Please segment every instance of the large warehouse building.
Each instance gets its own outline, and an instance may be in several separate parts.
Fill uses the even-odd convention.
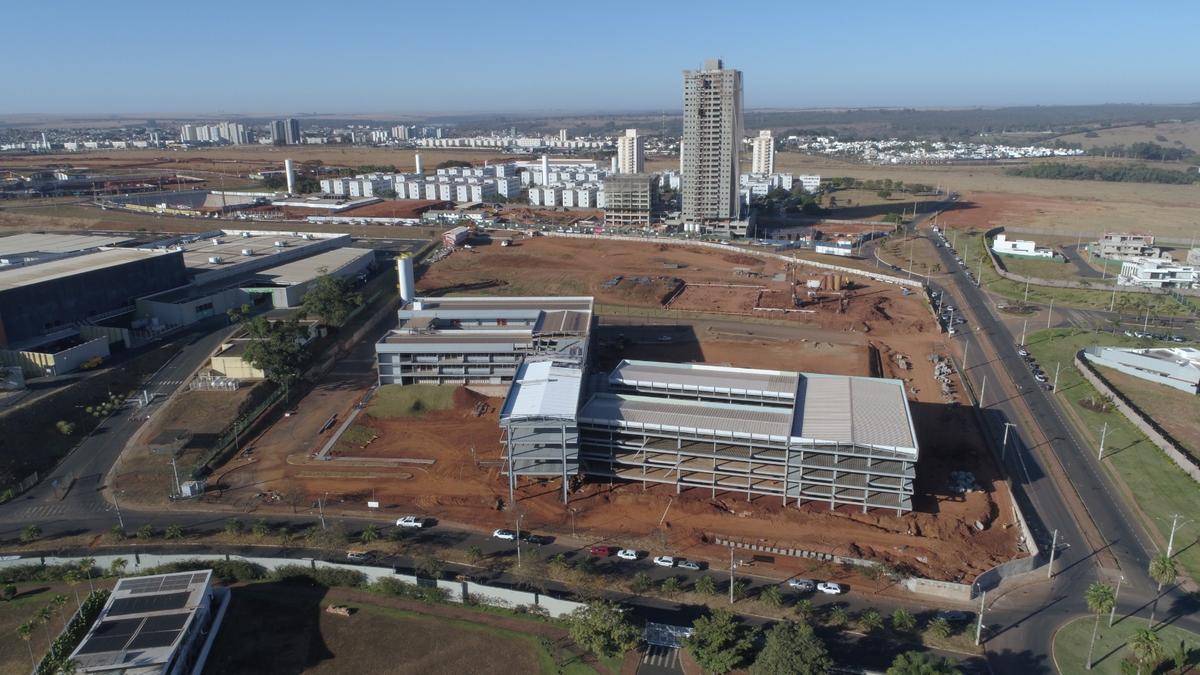
[[[398,312],[399,326],[376,343],[380,384],[446,383],[496,385],[511,383],[525,357],[552,357],[560,361],[581,364],[586,363],[588,342],[593,314],[591,297],[441,297],[413,299]]]

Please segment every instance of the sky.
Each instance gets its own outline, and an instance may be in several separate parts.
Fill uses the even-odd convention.
[[[0,73],[0,113],[430,113],[495,112],[552,113],[679,110],[682,71],[715,56],[743,72],[746,108],[998,106],[1115,103],[1183,103],[1200,101],[1200,74],[1194,40],[1200,21],[1200,3],[1190,0],[1157,0],[1153,3],[1066,0],[798,2],[723,2],[699,0],[521,1],[280,2],[207,0],[176,2],[43,0],[7,2],[0,22],[5,65]]]

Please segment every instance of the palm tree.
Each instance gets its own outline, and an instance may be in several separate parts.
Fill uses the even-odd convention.
[[[182,528],[178,525],[173,524],[166,527],[164,534],[164,538],[171,540],[175,540],[183,538],[184,533]]]
[[[89,586],[90,591],[94,592],[94,587],[91,575],[96,563],[95,558],[82,558],[79,562],[80,569],[86,576]]]
[[[128,560],[124,558],[119,557],[113,559],[110,564],[110,573],[115,576],[119,576],[123,575],[128,565]]]
[[[20,638],[26,643],[32,665],[36,668],[36,661],[32,652],[31,641],[33,629],[33,626],[31,622],[26,622],[21,624],[17,627],[16,631]]]
[[[1158,585],[1152,608],[1149,626],[1154,626],[1157,603],[1161,594],[1162,586],[1174,584],[1178,575],[1177,562],[1164,554],[1158,554],[1151,559],[1149,567],[1149,575]]]
[[[71,587],[74,593],[77,604],[77,609],[81,607],[81,603],[76,586],[80,583],[80,576],[78,570],[74,569],[68,569],[63,574],[63,581]]]
[[[369,524],[365,526],[360,535],[360,541],[365,544],[378,540],[380,537],[380,533],[378,527],[374,524]]]
[[[48,605],[39,609],[35,616],[36,620],[45,627],[48,645],[48,650],[53,643],[50,631],[50,624],[53,617],[53,607]]]
[[[922,652],[910,651],[898,655],[886,672],[887,675],[960,675],[960,671],[947,660]]]
[[[1148,628],[1138,628],[1130,642],[1130,646],[1138,663],[1138,671],[1139,675],[1143,666],[1156,664],[1161,660],[1163,647],[1159,635]]]
[[[1112,609],[1115,602],[1114,590],[1111,585],[1099,582],[1094,582],[1088,588],[1085,595],[1087,606],[1096,616],[1087,659],[1087,669],[1091,670],[1093,664],[1092,659],[1095,640],[1097,636],[1099,621],[1102,614],[1107,613]]]
[[[68,600],[67,596],[60,594],[55,594],[51,600],[51,604],[59,615],[62,622],[63,629],[66,628],[67,619],[65,615],[64,608]]]

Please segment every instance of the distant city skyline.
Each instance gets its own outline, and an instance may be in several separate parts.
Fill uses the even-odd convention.
[[[1183,50],[1200,18],[1200,5],[1166,1],[1154,11],[1112,1],[1043,3],[864,2],[849,13],[835,5],[700,3],[666,0],[656,3],[611,2],[602,6],[532,0],[516,9],[495,3],[465,2],[449,17],[444,6],[416,3],[387,8],[370,20],[332,10],[328,3],[300,1],[285,5],[210,1],[201,12],[189,4],[88,3],[73,0],[51,4],[21,3],[5,10],[7,63],[0,114],[119,114],[150,111],[160,114],[398,114],[529,113],[556,114],[680,110],[680,73],[715,55],[745,73],[745,108],[950,107],[1124,103],[1183,103],[1200,101],[1200,81]]]

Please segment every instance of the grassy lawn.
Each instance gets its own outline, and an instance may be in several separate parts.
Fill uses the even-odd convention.
[[[347,429],[338,440],[337,445],[343,450],[353,450],[365,448],[378,437],[376,433],[371,428],[357,424],[353,424]]]
[[[1056,363],[1062,363],[1059,383],[1060,399],[1082,423],[1084,431],[1098,447],[1102,427],[1107,423],[1104,466],[1124,483],[1135,502],[1164,542],[1169,534],[1171,513],[1191,514],[1200,513],[1200,487],[1115,409],[1102,413],[1080,403],[1100,399],[1099,395],[1073,365],[1073,356],[1077,350],[1090,345],[1144,346],[1139,340],[1108,334],[1089,332],[1076,329],[1052,329],[1037,332],[1027,337],[1028,348],[1044,368],[1052,371]],[[1200,580],[1200,546],[1177,546],[1176,558],[1183,573]],[[1190,542],[1200,535],[1200,524],[1181,525],[1176,542]]]
[[[86,582],[73,586],[59,582],[22,582],[17,584],[18,594],[12,601],[0,602],[0,675],[18,674],[25,675],[31,671],[30,647],[36,659],[42,659],[48,648],[47,627],[51,637],[55,637],[76,610],[75,592],[78,591],[80,599],[86,598],[89,588]],[[19,625],[34,618],[41,609],[49,604],[54,596],[59,594],[66,596],[68,600],[61,613],[55,613],[48,627],[34,620],[35,628],[28,647],[15,631]],[[92,581],[96,587],[111,587],[114,582],[110,579]]]
[[[1147,381],[1109,368],[1099,367],[1105,378],[1122,393],[1129,398],[1143,411],[1151,411],[1157,422],[1169,433],[1195,456],[1200,456],[1200,397],[1165,385]]]
[[[980,280],[988,290],[1014,301],[1020,301],[1026,298],[1026,284],[1002,278],[995,271],[985,257],[980,265],[981,256],[985,255],[982,231],[961,231],[956,235],[951,235],[952,242],[956,237],[958,254],[968,265],[972,273],[981,274]],[[1028,299],[1030,303],[1047,305],[1052,301],[1057,305],[1091,309],[1108,310],[1113,304],[1112,281],[1090,280],[1097,290],[1060,288],[1032,285],[1028,285]],[[1115,310],[1123,313],[1142,314],[1149,308],[1151,315],[1178,315],[1186,313],[1186,309],[1171,297],[1152,294],[1125,292],[1117,291],[1115,302]],[[1065,269],[1055,271],[1074,271],[1073,267],[1062,263],[1019,261],[1024,264],[1060,265]],[[1012,261],[1010,256],[1005,262]]]
[[[453,396],[458,385],[438,385],[419,384],[415,385],[382,385],[372,398],[366,410],[367,414],[377,418],[414,417],[435,410],[444,410],[453,407]]]
[[[1001,255],[1001,261],[1011,273],[1043,279],[1056,280],[1081,281],[1075,266],[1061,257],[1051,259],[1022,257],[1009,255]]]
[[[579,660],[558,642],[539,636],[531,620],[494,619],[479,613],[479,622],[386,606],[383,598],[378,605],[356,596],[345,600],[340,591],[301,584],[267,582],[235,587],[232,601],[205,672],[226,674],[274,672],[311,673],[408,673],[434,675],[465,673],[489,673],[498,675],[537,673],[595,674],[597,670]],[[331,604],[345,604],[354,610],[348,618],[323,611]],[[522,625],[528,620],[531,630],[514,630],[507,626]]]
[[[1093,652],[1094,665],[1091,673],[1119,675],[1122,671],[1121,662],[1127,658],[1132,660],[1133,656],[1128,644],[1137,629],[1146,627],[1145,618],[1133,617],[1121,619],[1111,628],[1107,628],[1107,617],[1102,617]],[[1055,635],[1053,643],[1053,659],[1060,673],[1085,673],[1089,646],[1095,622],[1093,617],[1082,617],[1062,626]],[[1165,657],[1169,664],[1182,640],[1190,650],[1200,649],[1200,635],[1171,626],[1163,626],[1156,629],[1162,643]]]
[[[876,250],[883,261],[907,271],[911,254],[913,272],[922,275],[936,274],[948,271],[944,269],[933,242],[925,236],[907,237],[895,235],[886,239],[877,246]]]

